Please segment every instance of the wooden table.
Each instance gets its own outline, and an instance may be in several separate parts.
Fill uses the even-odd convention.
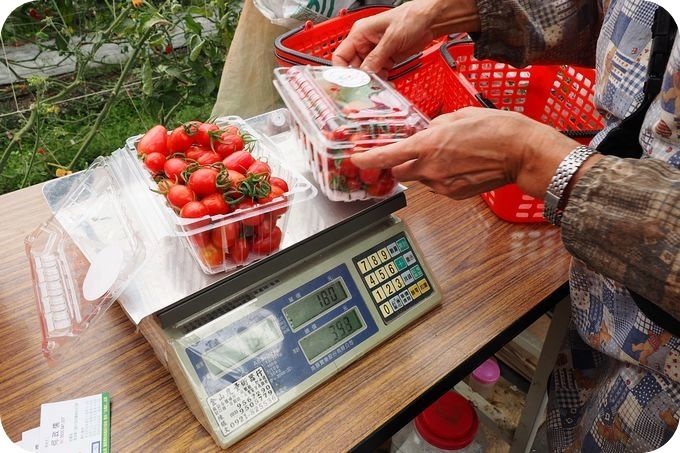
[[[498,220],[479,197],[460,202],[434,195],[417,183],[408,192],[409,206],[397,214],[405,220],[423,252],[444,294],[443,304],[362,358],[232,448],[245,451],[345,451],[351,449],[369,450],[381,444],[398,429],[563,297],[566,293],[569,260],[556,228],[546,225],[513,225]],[[24,248],[24,238],[50,215],[38,185],[0,197],[0,263],[0,418],[9,438],[17,442],[23,431],[39,426],[40,404],[108,391],[112,402],[112,451],[218,451],[217,446],[188,410],[168,372],[160,364],[149,345],[116,303],[80,342],[79,355],[49,368],[40,351],[40,334],[29,267]]]

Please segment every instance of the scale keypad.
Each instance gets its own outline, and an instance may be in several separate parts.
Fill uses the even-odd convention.
[[[432,287],[419,262],[410,243],[404,234],[400,233],[353,258],[354,263],[367,289],[385,324],[418,302],[428,297],[433,291]]]

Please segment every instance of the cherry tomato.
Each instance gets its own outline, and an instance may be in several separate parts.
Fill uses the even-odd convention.
[[[248,152],[244,150],[240,151],[236,151],[228,156],[223,160],[223,164],[229,169],[235,170],[243,174],[247,173],[248,168],[255,162],[254,157]]]
[[[192,244],[197,247],[203,247],[209,244],[211,244],[211,240],[210,233],[206,231],[189,236],[189,239]]]
[[[224,260],[224,256],[223,251],[216,247],[212,244],[208,244],[200,248],[200,255],[204,263],[211,268],[214,268],[223,265]]]
[[[198,129],[194,137],[194,142],[202,146],[207,147],[211,147],[212,141],[211,133],[220,129],[216,124],[212,123],[201,123],[198,127]]]
[[[280,187],[283,191],[283,192],[287,192],[289,191],[289,187],[286,181],[281,178],[277,177],[271,177],[270,176],[269,181],[272,186],[276,186]]]
[[[209,151],[202,154],[202,155],[197,158],[197,162],[201,165],[210,165],[221,161],[222,157],[217,153],[213,151]]]
[[[147,168],[154,174],[156,174],[163,171],[164,165],[166,161],[166,156],[159,152],[151,152],[153,153],[146,154],[144,158],[144,163]]]
[[[207,208],[199,201],[190,201],[183,206],[180,212],[180,217],[185,218],[200,218],[208,215]]]
[[[284,193],[282,189],[278,186],[271,185],[271,189],[269,194],[266,197],[258,198],[258,203],[260,204],[264,204],[268,203],[272,201],[276,198],[280,196]]]
[[[339,170],[339,174],[344,175],[347,179],[353,178],[357,178],[360,172],[359,168],[354,165],[349,158],[344,158],[346,159],[342,159],[338,168]]]
[[[195,200],[195,195],[191,189],[184,185],[178,184],[170,188],[167,194],[167,199],[170,204],[174,207],[181,210],[186,204]]]
[[[268,254],[278,249],[280,245],[282,237],[282,233],[281,229],[276,225],[271,231],[270,235],[256,238],[253,242],[252,247],[252,252],[260,254]]]
[[[255,233],[257,237],[261,237],[270,236],[272,229],[276,226],[277,218],[271,212],[264,214],[264,220],[259,225],[255,226]]]
[[[362,182],[368,185],[374,184],[379,180],[381,170],[377,168],[372,168],[370,169],[359,169],[359,177]]]
[[[217,215],[226,214],[230,211],[230,207],[225,201],[221,193],[212,193],[201,200],[207,210],[209,215]]]
[[[214,245],[226,252],[233,247],[241,232],[240,222],[233,222],[222,227],[211,230],[211,240]]]
[[[254,161],[248,168],[248,172],[259,176],[263,176],[267,179],[271,176],[271,168],[266,162],[260,161]]]
[[[223,134],[235,135],[239,136],[241,135],[241,131],[240,130],[237,126],[233,125],[228,125],[222,128],[221,129]]]
[[[192,160],[196,161],[204,154],[211,152],[209,149],[201,146],[196,145],[192,145],[187,149],[186,153],[186,157],[188,160]]]
[[[189,188],[193,190],[196,195],[200,197],[204,197],[217,191],[216,186],[217,171],[209,168],[200,168],[190,175],[187,185]]]
[[[243,219],[242,224],[249,226],[255,226],[260,224],[264,219],[264,214],[255,214]],[[238,204],[238,209],[247,209],[252,208],[255,204],[252,198],[246,197]]]
[[[230,182],[231,180],[232,187],[237,188],[238,188],[239,184],[245,179],[245,176],[241,173],[235,170],[229,169],[227,169],[229,178]]]
[[[148,130],[137,145],[137,151],[138,155],[144,155],[156,152],[166,155],[168,154],[167,149],[167,129],[161,125],[157,125]]]
[[[213,146],[214,150],[218,153],[224,158],[231,154],[244,148],[244,143],[242,138],[238,135],[233,134],[224,132],[217,140],[213,142]]]
[[[175,157],[167,160],[165,163],[163,168],[164,172],[168,178],[176,183],[182,183],[184,182],[182,174],[186,168],[187,164],[184,160],[180,158]]]
[[[168,137],[167,142],[168,154],[177,153],[185,153],[188,148],[193,144],[194,139],[193,137],[197,130],[197,126],[190,122],[179,126],[172,131]]]
[[[393,178],[388,179],[380,179],[377,183],[370,185],[366,188],[367,194],[374,197],[379,197],[384,196],[390,194],[394,190],[396,182]]]
[[[236,240],[227,257],[236,264],[241,264],[245,263],[247,259],[250,252],[249,246],[247,240],[243,237],[241,237]]]

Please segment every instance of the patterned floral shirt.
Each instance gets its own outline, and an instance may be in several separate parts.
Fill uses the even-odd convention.
[[[573,188],[563,219],[561,237],[574,258],[570,277],[573,332],[554,372],[548,418],[548,429],[552,451],[647,451],[663,444],[676,429],[680,412],[680,339],[656,325],[640,312],[625,288],[633,289],[680,320],[680,38],[676,38],[664,78],[662,90],[648,111],[639,138],[646,155],[641,160],[606,157],[584,175]],[[595,102],[606,121],[606,128],[593,140],[593,146],[641,104],[651,44],[651,29],[657,4],[637,0],[478,0],[482,31],[477,40],[476,56],[509,62],[516,66],[541,63],[594,65],[598,73]]]

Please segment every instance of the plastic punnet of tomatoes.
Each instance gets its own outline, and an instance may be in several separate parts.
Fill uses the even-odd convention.
[[[410,136],[428,126],[428,119],[391,86],[374,74],[355,69],[319,66],[296,66],[289,68],[275,68],[275,85],[294,118],[294,130],[300,146],[305,150],[307,162],[323,193],[332,201],[356,201],[371,198],[384,198],[394,193],[398,185],[390,170],[370,169],[359,169],[351,163],[350,156],[374,147],[392,143]]]
[[[239,117],[231,116],[204,123],[195,121],[180,125],[169,131],[162,126],[155,126],[144,135],[130,138],[127,142],[128,157],[135,160],[138,176],[157,194],[156,201],[163,205],[163,211],[175,234],[183,238],[192,254],[205,272],[211,274],[235,269],[277,251],[280,247],[286,230],[288,212],[294,204],[314,197],[318,191],[309,181],[285,164],[276,147],[268,138],[259,134]]]

